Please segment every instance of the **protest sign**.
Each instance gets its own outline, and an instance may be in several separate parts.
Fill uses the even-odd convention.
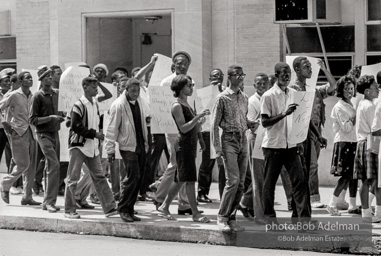
[[[215,86],[211,85],[200,89],[196,89],[197,98],[196,103],[197,113],[201,113],[204,109],[209,109],[211,113],[215,103],[217,95],[220,93],[218,87],[219,86]],[[205,118],[206,120],[202,127],[203,132],[204,131],[210,131],[211,125],[211,115],[206,115]]]
[[[33,94],[37,92],[39,89],[40,85],[40,81],[38,79],[38,70],[26,69],[22,69],[22,72],[29,72],[31,75],[33,80],[33,84],[31,88],[30,89],[30,90]]]
[[[173,118],[171,112],[172,103],[177,99],[173,97],[173,93],[169,87],[165,86],[149,86],[148,89],[150,97],[150,114],[152,118],[151,121],[151,133],[154,134],[164,134],[162,133],[177,134],[178,131]]]
[[[257,130],[256,131],[256,137],[253,150],[252,151],[252,158],[260,159],[264,159],[264,157],[262,149],[262,144],[266,129],[261,125],[259,125]]]
[[[99,109],[100,113],[103,113],[104,111],[108,111],[111,106],[111,105],[117,98],[117,87],[112,84],[108,83],[100,83],[108,90],[109,90],[112,95],[112,98],[109,99],[101,102],[99,102]],[[104,96],[104,94],[100,88],[98,86],[98,96]]]
[[[63,122],[62,124],[61,122],[61,127],[59,131],[60,147],[60,162],[68,162],[69,160],[69,148],[68,143],[69,133],[70,127],[66,127],[65,122]]]
[[[289,102],[285,105],[287,106],[292,103],[298,104],[297,108],[292,114],[287,116],[288,139],[288,143],[297,144],[302,142],[306,140],[310,122],[313,104],[314,102],[315,91],[309,91],[305,92],[299,91],[290,92],[290,96]]]
[[[110,120],[110,116],[108,113],[108,111],[104,111],[103,124],[103,130],[105,135],[107,136],[107,131]],[[121,154],[120,156],[119,145],[117,141],[115,144],[115,159],[122,159]],[[105,148],[105,144],[106,140],[105,140],[102,146],[102,152],[101,154],[102,158],[108,158],[108,154],[106,152]]]
[[[313,91],[315,90],[318,78],[318,75],[320,71],[320,67],[318,64],[318,58],[308,57],[306,55],[306,58],[310,61],[312,70],[312,74],[311,78],[305,80],[307,85],[306,88],[307,91]],[[296,81],[297,77],[295,72],[293,68],[293,62],[298,56],[286,56],[286,61],[289,66],[290,66],[291,72],[291,77],[290,81]],[[293,82],[289,83],[292,84],[292,83]]]
[[[158,57],[155,64],[154,68],[152,72],[151,78],[149,83],[149,87],[152,86],[159,86],[162,80],[167,77],[171,75],[172,75],[171,67],[172,63],[172,59],[168,57],[161,54],[157,54]]]
[[[71,66],[62,73],[60,80],[60,88],[58,104],[58,111],[64,111],[69,112],[76,101],[80,98],[83,93],[82,85],[82,81],[84,78],[89,76],[89,69],[81,67],[75,67]]]

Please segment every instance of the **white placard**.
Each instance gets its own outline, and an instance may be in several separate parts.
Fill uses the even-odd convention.
[[[111,106],[111,105],[117,98],[117,87],[112,84],[108,83],[100,83],[108,90],[109,90],[112,95],[112,98],[109,99],[101,102],[99,102],[99,109],[100,113],[102,113],[106,111],[108,111]],[[98,96],[104,96],[104,94],[100,88],[98,86]]]
[[[307,91],[315,91],[316,86],[318,78],[319,70],[320,72],[320,67],[318,64],[318,58],[304,56],[310,61],[312,70],[312,74],[311,78],[305,80],[307,85],[306,88]],[[293,68],[293,62],[298,56],[286,56],[286,63],[290,66],[291,72],[291,83],[289,84],[292,84],[292,81],[296,81],[297,77],[295,72]]]
[[[106,133],[108,128],[108,126],[110,122],[110,116],[108,113],[108,111],[104,111],[103,124],[103,129],[104,133]],[[121,154],[120,156],[119,145],[117,141],[115,144],[115,159],[122,159]],[[101,158],[108,158],[108,154],[106,153],[105,146],[105,140],[103,143],[101,156],[103,157]]]
[[[262,144],[264,136],[266,129],[261,125],[259,125],[256,131],[256,140],[255,138],[254,148],[252,152],[252,158],[258,159],[262,159],[263,161],[264,157],[262,148]]]
[[[173,95],[173,93],[169,87],[165,86],[161,87],[162,86],[150,86],[148,87],[150,98],[150,114],[152,118],[151,121],[151,134],[162,134],[166,133],[173,134],[177,134],[178,132],[176,125],[172,116],[171,111],[172,103],[177,99]]]
[[[28,69],[22,69],[22,72],[29,72],[31,75],[33,80],[33,84],[31,88],[30,87],[30,91],[34,94],[39,90],[40,84],[41,83],[38,79],[38,70]]]
[[[171,75],[172,75],[171,67],[172,63],[172,59],[168,57],[161,54],[157,54],[158,57],[155,63],[155,64],[148,87],[155,86],[159,86],[162,80],[167,77]]]
[[[70,127],[66,127],[66,122],[62,122],[60,128],[59,132],[60,146],[60,162],[69,162],[69,148],[68,143],[69,133]]]
[[[217,95],[220,93],[218,87],[219,86],[215,86],[211,85],[200,89],[196,89],[197,98],[196,103],[196,107],[197,113],[201,113],[204,109],[209,109],[211,113],[215,103]],[[204,131],[210,131],[211,125],[211,115],[207,115],[206,117],[205,115],[206,120],[202,127],[203,132]]]
[[[314,101],[315,91],[309,91],[305,92],[295,92],[291,93],[290,103],[287,103],[287,107],[291,102],[299,105],[293,113],[287,117],[288,139],[288,143],[295,144],[301,143],[306,140],[308,132],[312,111]]]
[[[84,78],[89,76],[89,69],[81,67],[73,67],[71,66],[65,70],[61,76],[60,81],[60,88],[58,104],[58,110],[63,111],[70,112],[71,108],[75,103],[83,94],[82,81]]]

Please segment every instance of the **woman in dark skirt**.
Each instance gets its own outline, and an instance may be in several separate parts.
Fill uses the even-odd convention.
[[[179,132],[177,145],[175,145],[177,166],[175,181],[171,187],[163,203],[159,209],[168,220],[176,220],[169,211],[169,207],[174,198],[178,193],[181,187],[185,184],[188,199],[191,206],[194,221],[207,223],[211,221],[205,216],[201,215],[197,207],[195,191],[195,182],[197,181],[197,177],[195,161],[197,148],[197,134],[201,128],[202,121],[206,119],[202,118],[211,112],[207,109],[200,114],[196,115],[194,111],[188,103],[187,101],[187,97],[192,95],[193,91],[193,85],[191,77],[184,75],[177,75],[173,80],[171,86],[171,90],[174,91],[174,96],[178,99],[173,103],[171,111]]]
[[[336,104],[332,110],[331,115],[333,119],[333,129],[335,133],[333,154],[331,168],[331,174],[339,177],[329,204],[326,209],[333,216],[339,216],[341,215],[337,208],[338,198],[342,190],[347,189],[349,182],[353,180],[354,159],[356,151],[357,141],[355,129],[356,111],[351,103],[351,99],[355,93],[354,88],[355,81],[350,76],[344,76],[339,79],[337,83],[337,95],[340,99]],[[356,205],[356,199],[357,185],[355,189],[350,189],[350,205],[348,209],[348,213],[354,213],[361,214],[361,210]]]

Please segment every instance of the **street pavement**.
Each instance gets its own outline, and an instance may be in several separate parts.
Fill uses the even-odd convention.
[[[162,256],[174,256],[178,255],[185,256],[213,256],[217,255],[221,256],[225,255],[234,256],[250,255],[271,256],[283,256],[287,255],[302,256],[324,256],[329,254],[315,252],[293,251],[262,249],[245,248],[241,247],[231,247],[199,244],[153,241],[101,236],[68,234],[54,234],[50,233],[6,230],[0,230],[0,255],[9,256],[37,255],[40,256],[51,256],[53,251],[53,256],[65,256],[69,255],[82,256],[99,256],[110,255],[117,256],[124,255],[145,256],[149,255]],[[23,241],[21,246],[20,241]]]
[[[204,211],[204,215],[211,219],[211,223],[195,223],[189,215],[183,216],[177,215],[177,206],[175,200],[170,209],[177,221],[169,221],[159,215],[151,201],[138,202],[135,208],[138,212],[138,216],[142,218],[142,222],[127,223],[123,222],[118,215],[106,219],[100,206],[97,204],[94,210],[77,210],[81,217],[79,220],[70,220],[65,218],[63,213],[64,199],[62,196],[58,196],[57,204],[62,210],[56,213],[49,213],[41,209],[41,206],[20,206],[21,195],[10,195],[10,202],[9,206],[0,199],[0,228],[9,229],[21,229],[26,230],[39,231],[72,233],[90,235],[102,235],[154,240],[186,242],[214,244],[221,245],[237,245],[240,238],[236,233],[228,234],[220,232],[216,224],[219,202],[217,183],[213,183],[210,192],[210,198],[214,201],[211,204],[199,203],[199,209]],[[287,202],[283,187],[278,184],[275,194],[275,208],[278,217],[291,218],[291,212],[287,210]],[[238,222],[248,230],[261,234],[266,230],[264,226],[256,225],[253,219],[244,218],[239,211],[237,217]],[[334,187],[321,187],[320,191],[322,202],[326,204],[329,202]],[[330,217],[324,208],[322,209],[313,209],[313,218],[319,218]],[[377,237],[381,235],[381,224],[373,224],[372,229],[373,237]],[[343,217],[358,217],[361,215],[353,215],[349,214],[345,211],[341,211]],[[34,195],[35,200],[40,202],[44,201],[41,193],[40,195]],[[311,250],[329,252],[333,250],[314,248]],[[258,243],[255,245],[242,245],[250,247],[258,247]],[[276,246],[272,248],[281,248],[281,246]]]

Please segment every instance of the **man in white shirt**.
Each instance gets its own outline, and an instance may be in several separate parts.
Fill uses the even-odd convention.
[[[297,104],[286,105],[291,93],[295,89],[287,88],[290,81],[291,73],[291,69],[287,63],[281,62],[275,65],[275,74],[278,80],[273,87],[263,94],[261,101],[261,121],[264,128],[266,129],[262,145],[265,163],[265,172],[263,188],[263,196],[264,216],[270,218],[275,218],[276,214],[274,207],[274,202],[275,186],[279,176],[282,167],[285,166],[290,176],[294,193],[294,199],[296,207],[297,217],[301,217],[310,218],[310,212],[306,206],[309,202],[307,182],[299,153],[298,147],[294,144],[289,143],[288,139],[287,124],[287,116],[291,114],[296,110]],[[269,218],[269,222],[273,221]]]

